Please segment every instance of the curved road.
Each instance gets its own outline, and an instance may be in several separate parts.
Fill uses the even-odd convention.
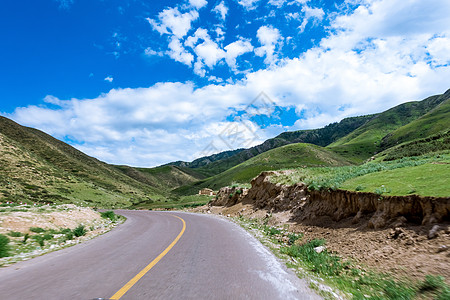
[[[4,300],[31,299],[74,299],[79,300],[100,299],[241,299],[320,299],[307,288],[305,283],[292,274],[264,247],[253,237],[234,223],[216,217],[195,214],[140,211],[117,211],[128,218],[126,222],[106,234],[81,244],[0,269],[0,298]]]

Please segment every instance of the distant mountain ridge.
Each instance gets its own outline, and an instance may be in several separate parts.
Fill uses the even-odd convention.
[[[386,137],[394,131],[430,113],[442,103],[450,98],[450,89],[443,94],[432,96],[420,101],[413,101],[401,104],[384,112],[375,114],[346,118],[339,122],[333,123],[319,129],[284,132],[273,138],[269,139],[257,146],[249,148],[223,152],[209,156],[196,159],[192,162],[175,162],[167,164],[188,167],[205,176],[213,176],[221,173],[249,159],[267,151],[286,145],[296,143],[308,143],[328,148],[337,153],[356,163],[361,163],[376,153],[384,150],[388,146]],[[443,130],[449,126],[444,120],[439,128]],[[428,134],[437,133],[437,128],[428,132]],[[402,143],[412,139],[404,137]],[[443,105],[442,109],[449,109]]]

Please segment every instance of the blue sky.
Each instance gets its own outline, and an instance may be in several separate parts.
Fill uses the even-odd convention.
[[[0,50],[0,113],[24,125],[40,129],[105,162],[149,167],[177,160],[188,160],[220,151],[255,145],[283,131],[316,128],[346,117],[378,112],[407,101],[418,100],[430,95],[445,92],[450,86],[450,2],[446,0],[269,0],[196,0],[174,1],[107,0],[39,0],[18,1],[6,0],[0,11],[0,32],[2,39]]]

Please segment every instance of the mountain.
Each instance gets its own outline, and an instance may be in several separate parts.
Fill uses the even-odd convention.
[[[369,121],[346,136],[327,146],[327,148],[334,151],[356,163],[360,163],[374,155],[401,141],[403,142],[433,134],[450,127],[450,122],[445,122],[445,117],[448,121],[448,104],[445,105],[446,100],[450,97],[450,90],[444,94],[429,97],[421,101],[408,102],[397,106],[377,115]],[[406,135],[405,130],[399,128],[403,127],[409,129],[416,130],[420,128],[422,135],[416,134],[412,134]],[[395,138],[401,136],[402,138],[394,141]],[[431,126],[428,130],[423,130]],[[398,129],[400,131],[395,134]],[[441,110],[441,103],[443,106]]]
[[[311,144],[301,143],[296,143],[274,148],[249,159],[244,162],[208,179],[199,181],[195,183],[175,189],[174,192],[179,194],[196,193],[200,188],[207,187],[214,189],[218,189],[221,187],[232,184],[233,182],[242,183],[250,182],[251,179],[255,177],[263,171],[276,170],[303,167],[343,166],[351,164],[346,159],[335,153],[323,147]]]
[[[135,203],[152,199],[161,199],[165,196],[156,188],[138,181],[117,170],[116,168],[87,155],[39,130],[22,126],[5,117],[0,117],[0,183],[2,187],[0,194],[0,202],[11,201],[18,202],[77,203],[87,205],[105,207],[129,206]]]
[[[437,97],[436,102],[441,102],[428,112],[419,118],[397,129],[383,137],[379,146],[383,149],[386,149],[395,145],[414,140],[434,135],[449,129],[450,127],[450,90],[442,95],[431,97],[432,98]]]
[[[302,130],[282,133],[274,138],[269,139],[260,145],[247,149],[241,149],[233,151],[228,151],[195,160],[191,163],[184,163],[183,165],[193,169],[198,173],[208,176],[213,176],[221,173],[249,159],[267,151],[286,145],[297,143],[305,143],[314,144],[320,146],[325,146],[345,136],[374,118],[376,114],[356,117],[346,118],[339,122],[330,124],[320,129],[308,130]],[[180,162],[170,164],[180,165]]]

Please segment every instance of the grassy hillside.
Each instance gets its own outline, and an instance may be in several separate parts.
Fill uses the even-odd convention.
[[[293,170],[288,174],[284,174],[270,179],[274,182],[285,184],[293,184],[299,182],[303,182],[307,184],[308,188],[317,190],[326,189],[343,189],[376,193],[382,195],[401,195],[416,194],[424,196],[433,196],[450,197],[450,183],[448,175],[450,171],[450,151],[443,151],[436,153],[413,157],[407,157],[396,160],[383,162],[370,162],[357,166],[306,168],[298,168]]]
[[[419,118],[397,129],[386,136],[385,136],[381,142],[381,147],[384,149],[391,147],[404,142],[427,137],[441,132],[450,130],[450,90],[441,96],[442,99],[446,99],[432,110]]]
[[[38,130],[21,126],[6,118],[0,117],[0,181],[2,188],[0,192],[0,202],[8,201],[21,202],[74,203],[104,207],[121,206],[128,206],[141,201],[164,198],[157,189],[137,181],[114,168],[96,159],[86,155],[72,147]]]
[[[158,189],[158,191],[168,193],[173,189],[183,185],[190,184],[204,178],[205,177],[197,173],[196,173],[194,169],[185,168],[169,165],[152,168],[134,168],[126,166],[114,166],[119,170],[128,176],[144,184],[152,187]]]
[[[263,171],[275,170],[298,167],[339,166],[350,164],[347,160],[332,152],[322,147],[310,144],[298,143],[284,146],[270,150],[254,157],[222,173],[217,175],[190,185],[181,187],[175,190],[176,193],[183,194],[196,193],[200,188],[207,187],[215,189],[228,185],[234,182],[244,183],[248,183],[256,176]]]
[[[368,115],[364,116],[347,118],[339,122],[330,124],[320,129],[308,130],[302,130],[282,133],[276,137],[268,140],[262,144],[248,149],[240,149],[233,153],[229,151],[222,153],[225,154],[218,158],[220,154],[213,156],[200,159],[186,165],[191,168],[195,168],[195,171],[206,176],[211,176],[216,175],[267,151],[286,145],[297,143],[307,143],[321,146],[325,146],[345,136],[375,117],[377,115]],[[206,164],[205,162],[213,158],[215,159]],[[201,160],[203,164],[194,163]]]
[[[346,157],[356,163],[360,163],[377,153],[387,148],[387,141],[382,143],[383,138],[394,132],[398,129],[412,122],[416,124],[406,128],[414,129],[418,126],[427,126],[422,132],[427,135],[437,133],[436,130],[441,129],[445,127],[445,113],[447,113],[447,105],[442,109],[437,109],[450,94],[450,91],[442,95],[433,96],[421,101],[404,103],[377,115],[365,124],[348,135],[329,145],[328,148]],[[404,131],[400,131],[395,137],[402,136],[402,141],[410,140],[415,137],[420,137],[422,136],[404,135]],[[436,112],[429,119],[424,116],[434,111]],[[414,122],[422,117],[424,118],[422,122],[417,123]],[[433,125],[437,120],[441,125]]]

